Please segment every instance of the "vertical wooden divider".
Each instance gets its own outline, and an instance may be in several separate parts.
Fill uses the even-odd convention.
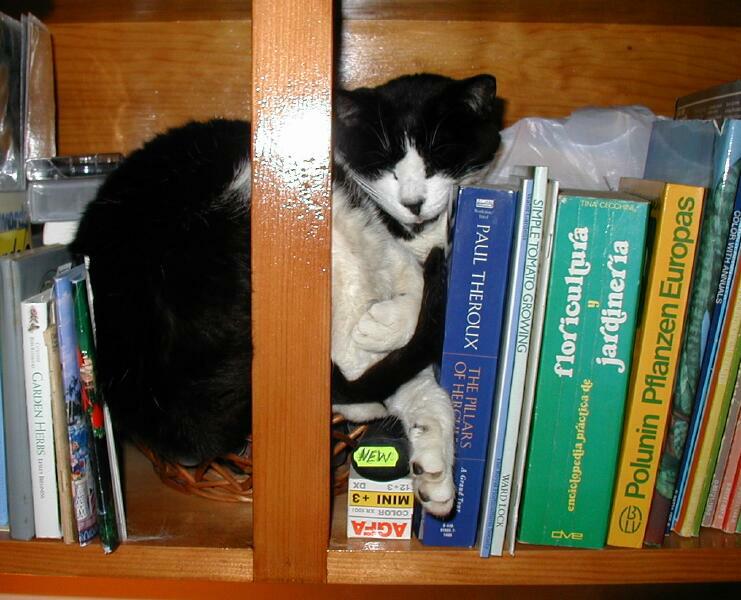
[[[330,297],[332,18],[332,0],[253,0],[252,260],[254,361],[253,366],[254,550],[254,580],[259,581],[319,582],[326,580],[326,560],[329,531]]]

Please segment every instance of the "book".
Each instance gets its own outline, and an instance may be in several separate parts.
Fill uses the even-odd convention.
[[[0,349],[2,364],[2,385],[5,449],[5,456],[13,459],[6,461],[10,536],[15,539],[30,539],[35,533],[33,514],[33,494],[32,490],[24,375],[20,305],[22,299],[40,292],[48,286],[57,266],[69,260],[67,249],[60,246],[49,246],[0,257]]]
[[[705,188],[646,180],[623,179],[619,189],[651,200],[650,233],[647,249],[648,270],[643,286],[642,308],[639,317],[623,435],[607,540],[607,545],[640,548],[643,542],[670,405],[670,401],[683,334],[705,193]]]
[[[512,481],[512,490],[510,496],[510,510],[505,537],[509,554],[514,555],[525,467],[525,462],[529,439],[539,359],[542,340],[542,330],[547,300],[547,287],[550,275],[552,243],[559,189],[559,182],[551,180],[547,185],[541,248],[541,258],[537,284],[534,300],[530,343],[524,387],[522,408]]]
[[[723,128],[717,130],[713,152],[717,184],[712,184],[706,196],[705,205],[695,264],[695,270],[685,331],[671,404],[671,413],[665,437],[644,543],[655,546],[661,546],[668,527],[682,458],[687,440],[690,418],[693,414],[702,358],[722,265],[722,258],[729,227],[734,198],[722,192],[727,173],[730,167],[728,158],[731,148],[741,146],[735,123],[727,120]],[[672,173],[667,173],[672,181],[678,181]],[[650,176],[647,168],[645,176]]]
[[[703,520],[703,526],[722,529],[733,487],[738,463],[741,458],[741,402],[740,388],[741,384],[740,375],[741,367],[737,371],[732,400],[732,407],[736,410],[729,410],[729,415],[727,420],[722,444],[726,449],[720,451],[715,475],[720,477],[719,481],[713,480],[713,488],[717,485],[718,489],[714,492],[715,498],[712,507],[709,501],[706,507],[706,515],[712,509],[712,514],[709,521]],[[725,453],[725,459],[721,461],[720,454]]]
[[[480,552],[481,556],[502,556],[510,503],[515,454],[518,437],[531,332],[534,298],[536,290],[540,253],[547,182],[547,167],[535,167],[532,171],[533,178],[527,181],[521,193],[527,200],[524,223],[521,227],[521,249],[516,247],[512,265],[517,267],[516,275],[521,281],[514,284],[515,278],[510,274],[510,292],[514,306],[511,330],[503,341],[509,345],[512,356],[510,389],[500,399],[507,409],[499,424],[501,441],[500,448],[491,442],[487,468],[487,477],[484,488],[484,506]],[[520,288],[520,294],[511,294],[515,286]],[[497,439],[492,429],[492,440]]]
[[[476,544],[482,492],[500,349],[500,342],[518,194],[515,188],[465,187],[460,190],[454,210],[443,350],[439,383],[450,395],[455,415],[456,459],[454,465],[454,476],[457,492],[452,517],[440,519],[428,513],[423,516],[420,528],[420,537],[425,545],[472,547]]]
[[[113,484],[111,478],[103,405],[99,397],[95,379],[96,360],[86,280],[86,271],[84,268],[80,275],[71,278],[78,347],[78,362],[80,374],[82,403],[92,435],[90,452],[93,463],[92,471],[95,484],[98,527],[98,534],[105,553],[110,553],[119,545],[119,541],[113,495]]]
[[[677,99],[675,109],[675,119],[708,119],[741,118],[741,80],[736,80],[686,95]]]
[[[77,542],[77,534],[72,494],[71,471],[69,467],[70,450],[67,426],[67,414],[63,388],[56,321],[56,314],[53,305],[48,312],[49,323],[44,333],[49,360],[52,416],[56,463],[57,486],[59,493],[59,512],[64,543],[69,544]]]
[[[118,536],[120,542],[126,541],[128,537],[123,492],[115,433],[109,408],[103,397],[102,399],[105,433],[109,462],[109,467],[112,483],[113,496]],[[84,256],[83,262],[86,275],[85,280],[86,286],[91,329],[94,344],[97,346],[94,306],[94,294],[91,282],[90,265],[90,260],[89,256]]]
[[[677,479],[671,511],[668,521],[668,529],[683,529],[680,520],[684,522],[683,505],[685,501],[690,478],[694,476],[692,467],[694,454],[705,421],[707,390],[712,373],[725,311],[727,306],[728,286],[722,278],[735,263],[723,259],[728,255],[727,243],[741,168],[741,120],[725,120],[720,127],[720,138],[716,148],[713,189],[710,194],[720,197],[719,203],[723,210],[716,214],[717,222],[709,221],[714,235],[719,236],[718,244],[714,245],[718,253],[711,270],[716,274],[711,283],[703,315],[707,331],[704,335],[705,340],[699,356],[699,373],[696,386],[693,409],[689,423],[684,451],[677,474]],[[695,288],[703,285],[701,277]],[[711,215],[705,214],[706,222]],[[718,301],[719,293],[723,297]]]
[[[35,534],[36,538],[61,538],[61,526],[58,508],[59,502],[56,472],[56,461],[53,428],[49,356],[44,335],[48,325],[48,312],[53,290],[49,289],[23,300],[21,304],[21,316],[23,332],[23,354],[28,422],[29,447],[32,481]]]
[[[61,270],[54,278],[54,294],[61,369],[67,414],[67,426],[70,449],[70,464],[73,499],[78,540],[81,547],[89,544],[98,532],[94,467],[91,434],[82,403],[82,390],[78,359],[78,348],[71,280],[84,274],[84,265],[79,265],[70,269]]]
[[[25,209],[26,194],[22,191],[8,192],[0,192],[0,256],[21,251],[28,249],[31,244],[31,231],[29,215]]]
[[[521,511],[519,540],[525,543],[600,548],[605,546],[633,347],[649,209],[649,203],[634,196],[616,192],[565,191],[560,194],[553,241],[551,269],[530,441]]]
[[[513,378],[513,373],[524,269],[529,221],[531,210],[533,178],[525,178],[521,180],[517,211],[512,243],[512,249],[507,278],[508,282],[501,336],[499,358],[493,402],[493,406],[482,494],[482,505],[477,544],[481,557],[488,557],[490,552],[497,506],[496,494],[501,472],[502,458]]]
[[[737,417],[741,408],[741,396],[735,393],[738,376],[738,365],[741,359],[741,340],[733,331],[738,326],[734,324],[741,316],[734,305],[738,302],[738,293],[739,279],[737,275],[731,295],[729,310],[726,314],[722,341],[718,356],[719,365],[715,380],[711,382],[710,393],[715,396],[713,403],[719,401],[723,404],[728,403],[728,410],[720,441],[711,482],[708,490],[702,522],[702,526],[711,526],[719,499],[721,485],[732,444]],[[738,236],[738,225],[741,218],[741,212],[734,210],[733,220],[729,240]],[[741,196],[741,187],[737,192],[737,201]],[[727,397],[719,400],[718,395]]]
[[[734,383],[729,377],[736,374],[741,356],[741,296],[739,292],[739,275],[737,266],[741,244],[738,227],[741,216],[741,188],[736,195],[737,200],[730,229],[723,268],[716,295],[716,311],[719,324],[714,338],[710,341],[705,351],[698,394],[704,397],[705,413],[699,425],[694,455],[691,460],[683,504],[674,528],[681,535],[690,537],[698,535],[711,483],[711,479],[718,456],[721,438],[729,410]]]
[[[733,483],[733,488],[726,513],[724,517],[722,529],[725,533],[739,533],[739,524],[741,524],[741,463],[736,465],[735,475]]]

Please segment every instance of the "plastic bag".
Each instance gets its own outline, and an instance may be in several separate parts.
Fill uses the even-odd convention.
[[[524,118],[502,132],[502,143],[485,182],[495,184],[510,183],[512,176],[517,175],[519,166],[544,165],[549,166],[549,177],[559,180],[561,188],[573,188],[597,190],[616,190],[621,177],[642,177],[653,123],[658,117],[642,105],[607,108],[586,108],[575,111],[566,119]]]

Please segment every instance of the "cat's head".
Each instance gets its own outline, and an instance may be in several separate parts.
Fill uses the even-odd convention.
[[[450,196],[459,185],[473,182],[492,161],[500,142],[501,104],[496,97],[496,79],[488,74],[461,80],[430,74],[420,74],[400,77],[378,87],[336,92],[335,100],[335,157],[341,181],[352,194],[371,199],[382,211],[409,231],[419,230],[446,210]]]

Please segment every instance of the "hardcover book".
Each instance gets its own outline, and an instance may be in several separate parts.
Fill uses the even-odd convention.
[[[488,187],[465,187],[460,190],[455,210],[451,254],[449,260],[449,279],[443,352],[439,384],[450,394],[456,418],[455,432],[456,456],[454,471],[457,492],[453,515],[444,520],[425,513],[419,534],[425,545],[473,547],[476,542],[498,364],[500,342],[518,194],[517,190]]]
[[[684,450],[677,474],[672,507],[667,528],[675,528],[681,512],[691,471],[692,463],[702,424],[705,418],[706,389],[715,356],[726,303],[716,301],[722,274],[727,243],[741,166],[741,120],[726,120],[722,125],[714,159],[715,164],[713,185],[711,195],[718,207],[717,213],[706,211],[699,251],[702,254],[706,241],[713,252],[713,263],[703,265],[702,260],[698,261],[698,275],[694,287],[703,302],[700,308],[703,335],[702,346],[694,356],[697,360],[691,374],[695,379],[694,400]],[[703,281],[702,266],[708,267],[711,277]],[[709,225],[707,235],[716,239],[705,240],[705,224]],[[680,378],[686,373],[680,364]],[[707,282],[709,289],[704,289]]]
[[[669,518],[677,482],[680,465],[685,448],[690,419],[694,409],[703,351],[707,339],[708,327],[714,306],[734,201],[733,194],[727,193],[727,181],[732,163],[730,157],[741,152],[738,122],[726,121],[721,136],[715,141],[714,153],[716,168],[716,182],[707,194],[695,264],[695,271],[676,380],[671,402],[671,410],[644,542],[650,545],[661,545],[666,531],[670,526]],[[651,177],[647,169],[646,177]]]
[[[649,209],[649,203],[627,194],[578,191],[565,191],[560,195],[553,242],[551,271],[530,443],[521,513],[520,541],[527,543],[599,548],[605,545],[634,339]]]
[[[56,269],[59,265],[69,260],[69,254],[64,246],[47,246],[11,255],[0,257],[0,347],[2,358],[2,387],[5,447],[5,456],[13,459],[6,462],[10,534],[13,539],[30,539],[35,533],[27,416],[25,393],[20,306],[22,299],[40,292],[49,285]]]
[[[650,229],[652,238],[647,245],[648,257],[648,271],[645,281],[627,403],[627,409],[607,542],[610,546],[642,547],[670,405],[670,401],[683,333],[705,192],[704,188],[645,180],[622,179],[620,189],[651,201]]]
[[[92,444],[91,435],[82,403],[82,391],[78,359],[78,348],[71,280],[84,274],[84,265],[79,265],[56,275],[54,279],[54,289],[57,329],[65,399],[67,410],[67,425],[70,450],[70,463],[73,497],[79,544],[85,546],[98,534],[95,482],[95,476],[93,472]]]
[[[21,314],[23,333],[23,353],[28,423],[29,447],[32,481],[35,532],[36,538],[61,538],[61,529],[58,506],[59,502],[56,473],[56,460],[53,429],[50,371],[49,357],[44,336],[49,322],[48,312],[53,290],[49,289],[23,300],[21,304]]]
[[[542,331],[547,301],[547,288],[550,276],[552,243],[560,184],[556,181],[550,181],[547,186],[541,249],[541,257],[533,308],[530,345],[528,356],[518,440],[516,450],[510,501],[510,515],[507,522],[506,541],[509,554],[514,555],[525,467],[525,461],[529,439],[542,338]]]

